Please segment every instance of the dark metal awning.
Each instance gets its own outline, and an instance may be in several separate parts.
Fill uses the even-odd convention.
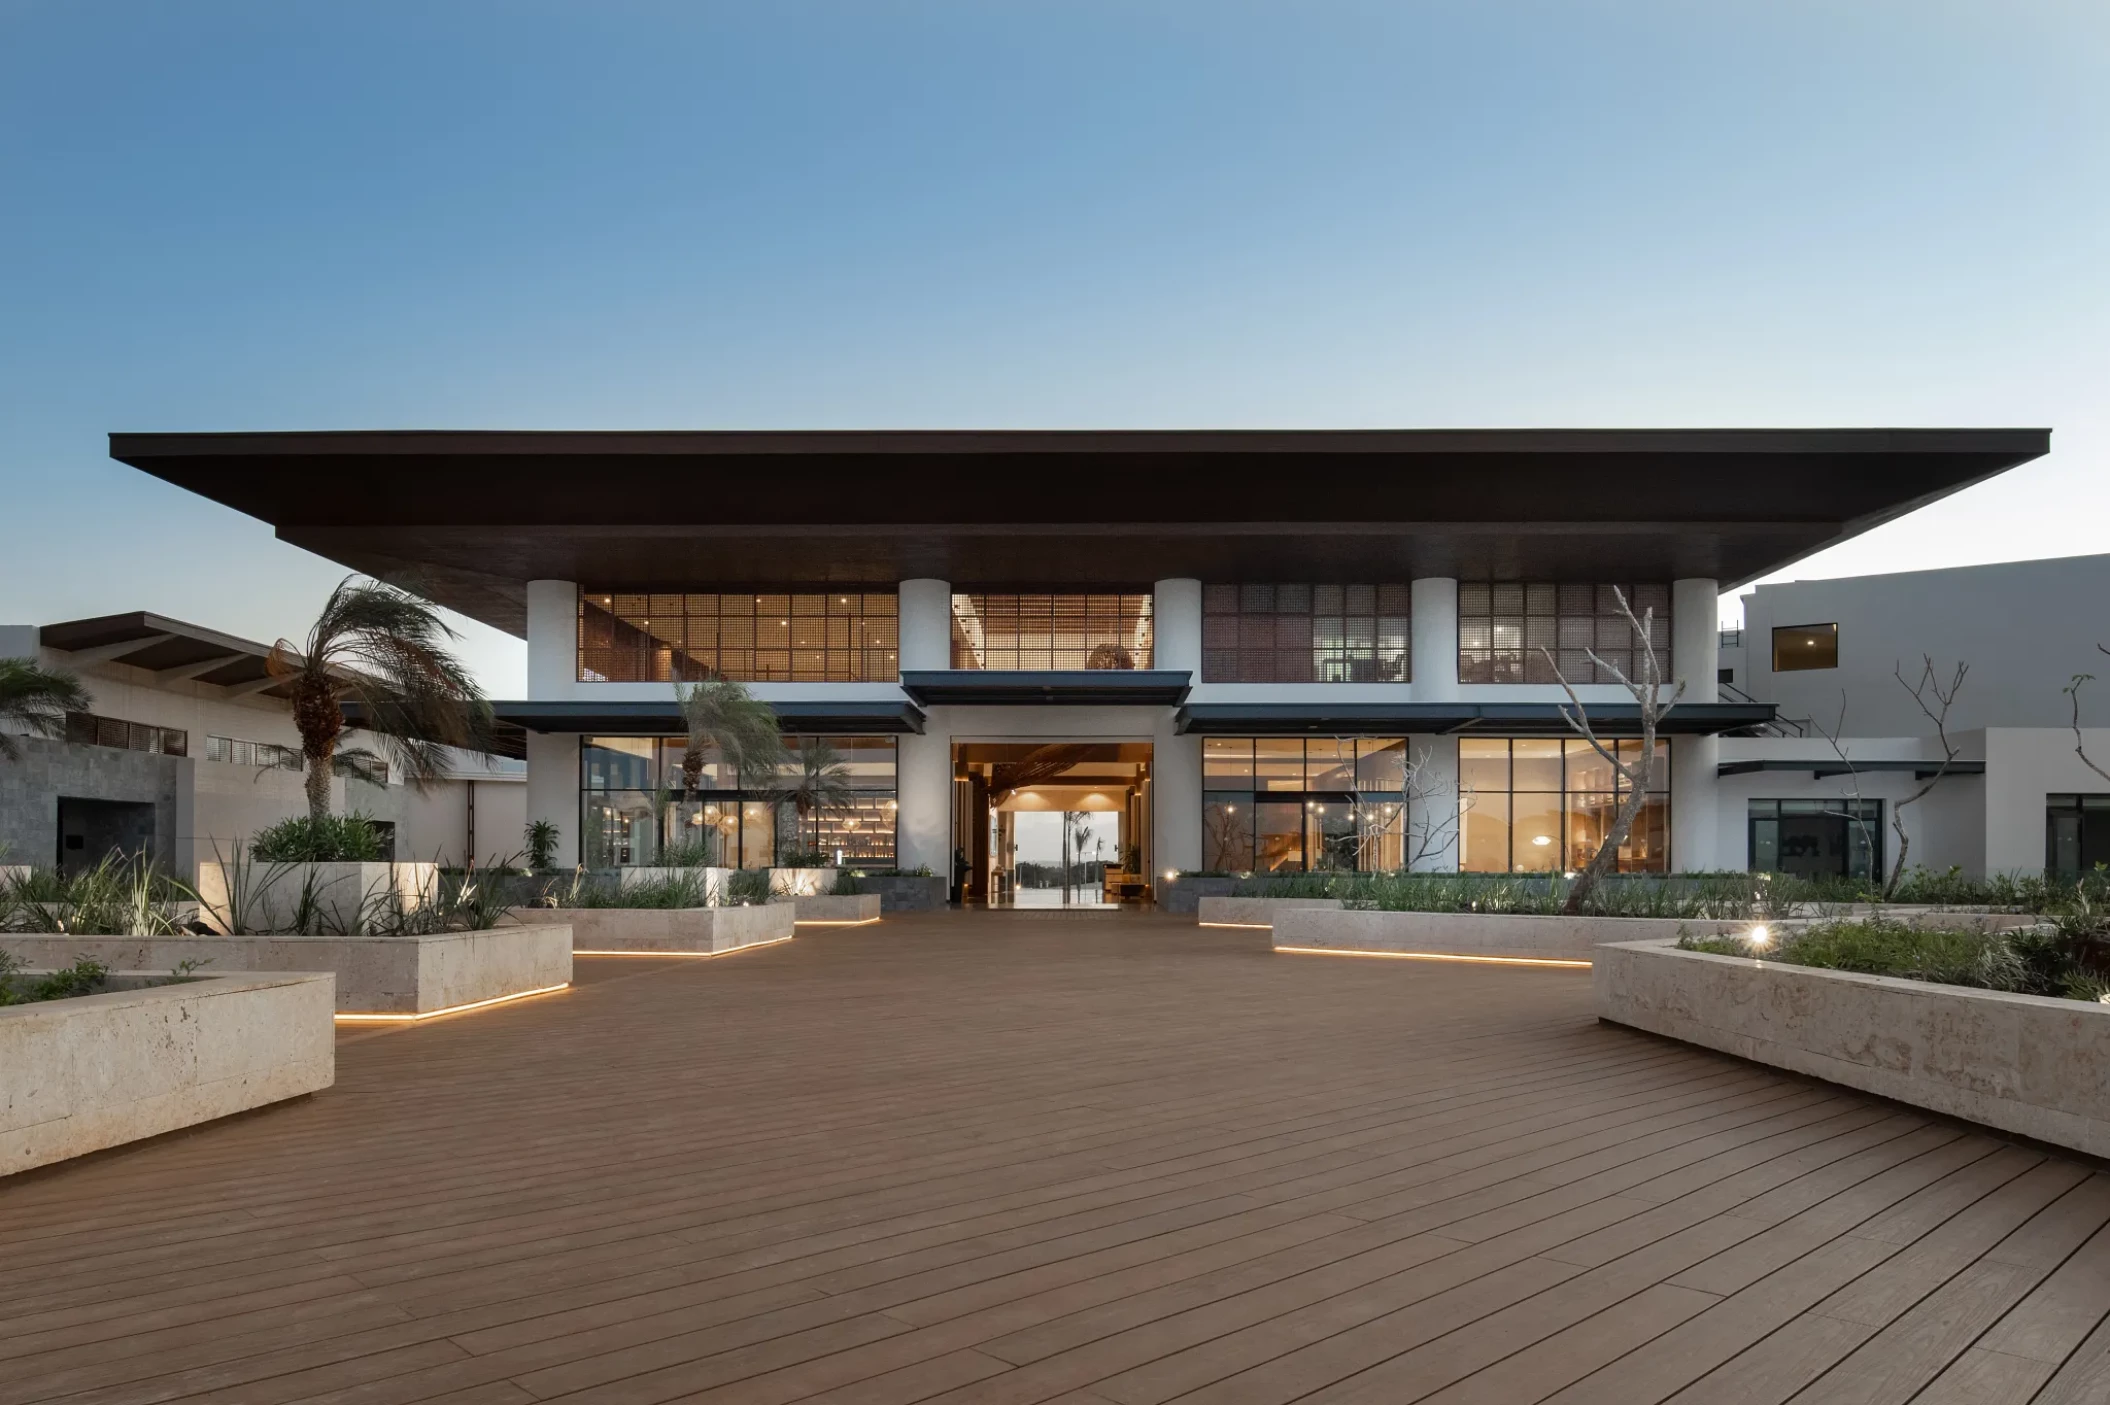
[[[1309,703],[1203,703],[1186,705],[1178,715],[1176,730],[1184,734],[1256,736],[1381,736],[1478,733],[1501,736],[1574,736],[1557,703],[1455,702],[1354,704],[1313,702]],[[1710,735],[1763,725],[1774,720],[1775,706],[1769,703],[1680,704],[1663,717],[1657,730],[1663,735]],[[1591,725],[1601,736],[1630,737],[1639,735],[1640,712],[1637,704],[1591,703],[1586,708]]]
[[[493,714],[501,726],[542,733],[590,733],[620,735],[679,735],[686,727],[679,710],[670,699],[663,701],[494,701]],[[783,731],[794,734],[835,735],[922,733],[923,714],[906,700],[771,701]]]
[[[921,705],[1108,704],[1176,706],[1187,698],[1192,678],[1190,671],[1105,669],[1093,670],[1013,671],[959,669],[903,672],[902,686],[912,700]]]
[[[1983,760],[1957,760],[1949,762],[1945,769],[1939,760],[1896,759],[1854,761],[1850,765],[1837,759],[1821,760],[1762,759],[1721,762],[1717,774],[1724,777],[1765,772],[1807,772],[1815,779],[1825,779],[1852,774],[1911,772],[1920,780],[1945,772],[1950,775],[1983,775],[1987,766]]]

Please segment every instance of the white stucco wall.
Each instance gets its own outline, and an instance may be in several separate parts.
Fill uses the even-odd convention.
[[[1845,699],[1845,731],[1856,736],[1920,735],[1933,730],[1892,670],[1917,679],[1923,656],[1931,655],[1944,685],[1959,660],[1971,666],[1950,718],[1952,728],[2064,726],[2071,715],[2063,689],[2075,673],[2094,672],[2110,677],[2110,662],[2094,646],[2110,642],[2110,554],[1760,586],[1743,597],[1745,642],[1740,686],[1760,700],[1777,702],[1784,716],[1816,719],[1833,729]],[[1835,669],[1773,673],[1770,632],[1776,627],[1830,623],[1839,626],[1839,666]],[[2110,726],[2110,682],[2084,692],[2083,722]]]

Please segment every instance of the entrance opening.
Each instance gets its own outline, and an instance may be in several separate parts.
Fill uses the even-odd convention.
[[[1150,743],[1146,742],[965,742],[953,744],[955,880],[962,903],[992,906],[1097,909],[1145,903],[1151,898]]]
[[[153,858],[156,834],[155,806],[148,802],[130,802],[60,796],[57,801],[58,840],[57,867],[69,877],[92,868],[107,858]]]

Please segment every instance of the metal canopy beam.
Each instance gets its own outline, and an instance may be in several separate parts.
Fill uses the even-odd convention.
[[[903,690],[919,705],[1004,705],[1027,704],[1145,705],[1174,706],[1185,700],[1191,687],[1192,673],[1181,670],[1086,670],[1018,671],[960,669],[907,671],[901,675]]]

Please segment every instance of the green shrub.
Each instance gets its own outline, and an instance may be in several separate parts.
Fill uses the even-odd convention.
[[[859,885],[860,875],[857,871],[845,868],[838,870],[831,891],[834,895],[847,896],[857,895],[862,891]]]
[[[714,837],[681,839],[665,846],[660,853],[657,866],[687,868],[722,866],[721,843]]]
[[[72,966],[36,977],[21,975],[21,962],[10,954],[0,951],[0,1006],[19,1005],[97,994],[103,990],[109,974],[108,968],[86,957],[77,958]]]
[[[775,866],[783,868],[816,868],[832,866],[832,857],[822,850],[790,850],[780,856]]]
[[[764,869],[744,869],[732,873],[725,884],[724,901],[729,904],[742,903],[751,904],[766,903],[770,897],[770,873]]]
[[[250,856],[257,861],[268,863],[333,862],[380,862],[389,859],[380,834],[368,817],[356,813],[342,816],[295,816],[261,830],[249,845]]]
[[[1738,936],[1681,937],[1680,949],[1950,985],[2094,1001],[2110,993],[2110,940],[2103,921],[2090,914],[2071,914],[2061,919],[2003,932],[1920,926],[1884,917],[1828,922],[1785,934],[1776,942],[1761,948]]]

